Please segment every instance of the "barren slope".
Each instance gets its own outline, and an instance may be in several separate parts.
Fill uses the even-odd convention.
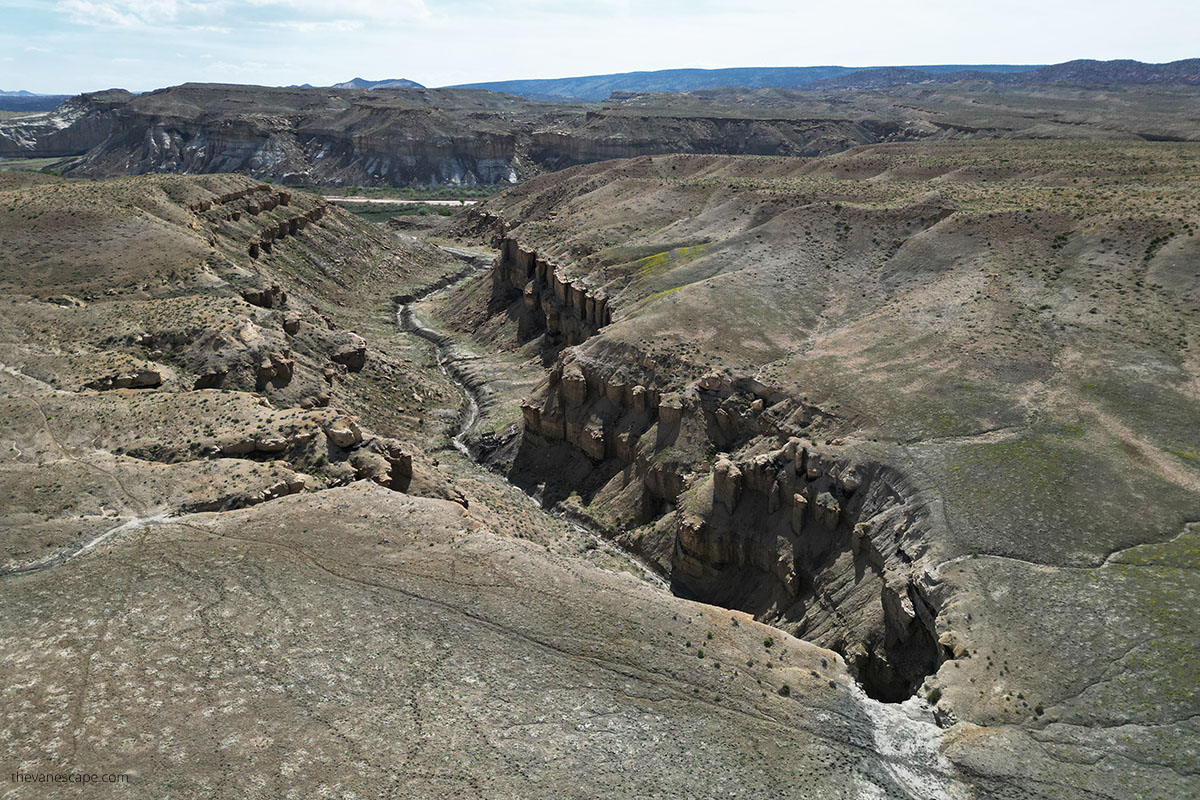
[[[546,359],[548,378],[522,410],[522,432],[493,456],[515,481],[592,519],[659,565],[679,592],[746,611],[842,654],[867,691],[888,701],[923,694],[958,741],[951,756],[975,770],[1005,774],[1021,796],[1178,796],[1195,792],[1196,712],[1196,520],[1200,518],[1200,367],[1197,363],[1200,151],[1193,145],[980,142],[963,144],[873,146],[818,160],[677,156],[612,162],[540,177],[487,202],[458,227],[463,237],[491,238],[502,254],[487,286],[490,316],[480,317],[477,287],[441,308],[440,318],[477,341]],[[1027,762],[1037,752],[1059,760],[1053,776]]]
[[[0,451],[0,753],[6,775],[78,772],[128,775],[130,782],[101,788],[113,797],[379,796],[964,797],[968,778],[941,753],[942,734],[919,702],[893,710],[865,697],[839,656],[732,611],[677,598],[604,543],[537,507],[500,477],[478,470],[445,444],[459,416],[460,396],[423,341],[395,327],[395,300],[462,272],[462,262],[409,237],[393,239],[313,197],[236,176],[124,178],[93,182],[14,174],[0,179],[1,401],[5,420]],[[8,781],[7,797],[92,797],[96,786]]]

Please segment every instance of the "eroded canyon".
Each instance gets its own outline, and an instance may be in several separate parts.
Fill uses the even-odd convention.
[[[126,796],[336,795],[395,796],[1183,797],[1195,793],[1197,469],[1197,146],[1185,143],[982,141],[877,144],[815,159],[705,155],[640,156],[539,175],[455,217],[420,228],[370,225],[306,192],[232,175],[75,178],[0,174],[4,439],[2,752],[23,768],[113,769],[133,775]]]

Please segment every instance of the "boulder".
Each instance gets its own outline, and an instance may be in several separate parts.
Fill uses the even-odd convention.
[[[326,435],[330,442],[339,448],[350,448],[361,442],[363,437],[361,430],[355,421],[345,416],[337,416],[325,428]]]
[[[257,374],[257,380],[261,383],[272,383],[284,385],[291,381],[294,371],[294,361],[282,355],[270,354],[261,360]]]
[[[700,388],[706,391],[726,393],[732,390],[732,382],[729,376],[722,373],[714,372],[706,375],[700,379],[699,384]]]
[[[47,298],[46,302],[65,307],[79,308],[83,308],[87,305],[85,301],[69,295],[64,294]]]
[[[392,482],[391,466],[383,455],[375,452],[356,451],[349,460],[355,471],[355,479],[368,479],[378,484],[390,487]]]
[[[107,376],[87,383],[84,388],[100,391],[115,389],[155,388],[161,385],[163,380],[162,374],[159,370],[151,368],[142,368]]]
[[[359,371],[365,366],[367,351],[367,345],[364,339],[356,334],[348,333],[348,340],[338,346],[331,355],[331,359],[336,363],[344,365],[351,371]]]
[[[223,457],[240,457],[248,455],[254,452],[256,448],[256,443],[254,438],[247,436],[235,435],[220,438],[217,443],[218,452]]]
[[[385,458],[389,464],[392,478],[392,486],[395,487],[398,480],[402,478],[411,478],[413,474],[412,467],[412,455],[398,440],[388,439],[379,441]]]
[[[313,491],[320,488],[320,482],[314,477],[305,473],[295,472],[288,480],[288,492],[293,494],[305,491]]]
[[[212,367],[200,374],[197,378],[193,386],[193,390],[219,388],[223,385],[228,373],[228,369],[223,367]]]
[[[295,335],[299,330],[302,319],[302,315],[296,311],[289,311],[284,315],[283,324],[284,332],[290,335]]]
[[[163,381],[161,372],[155,369],[146,368],[137,371],[129,376],[129,382],[130,388],[150,388],[159,386]]]
[[[256,436],[254,440],[254,449],[256,452],[269,453],[279,453],[284,451],[288,448],[289,444],[288,440],[282,436],[270,434],[265,434],[260,436]]]

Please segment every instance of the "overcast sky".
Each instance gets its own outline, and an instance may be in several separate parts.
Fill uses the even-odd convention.
[[[117,86],[138,91],[191,81],[326,85],[358,76],[367,78],[406,77],[430,86],[518,78],[552,77],[685,67],[848,65],[853,66],[958,63],[1053,63],[1078,58],[1130,58],[1158,62],[1200,56],[1200,3],[1195,0],[1012,0],[1003,3],[974,0],[865,0],[850,2],[791,0],[333,0],[0,0],[0,89],[66,94]]]

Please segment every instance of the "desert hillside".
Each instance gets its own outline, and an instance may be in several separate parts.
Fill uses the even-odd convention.
[[[1189,612],[1198,591],[1189,568],[1200,501],[1196,333],[1198,326],[1197,152],[1192,145],[980,142],[961,144],[872,146],[817,160],[676,156],[611,162],[541,177],[493,199],[458,222],[461,236],[492,240],[502,250],[498,265],[473,293],[441,302],[440,319],[480,343],[544,363],[550,372],[540,386],[490,419],[489,457],[519,485],[584,517],[659,567],[680,594],[747,612],[840,654],[869,695],[893,702],[923,695],[950,731],[966,722],[1007,750],[1016,738],[1106,752],[1106,770],[1142,756],[1114,745],[1107,728],[1160,734],[1173,742],[1155,756],[1181,769],[1196,680],[1188,653],[1198,634]],[[496,440],[521,401],[520,436]]]
[[[681,154],[620,159],[539,175],[456,215],[370,224],[311,193],[234,174],[79,177],[0,172],[0,400],[6,420],[0,454],[0,664],[1,754],[24,770],[128,774],[114,796],[306,796],[1172,798],[1195,795],[1196,522],[1200,509],[1197,287],[1200,153],[1190,142],[976,139],[869,144],[818,158]],[[13,784],[12,797],[79,796],[69,788]]]

